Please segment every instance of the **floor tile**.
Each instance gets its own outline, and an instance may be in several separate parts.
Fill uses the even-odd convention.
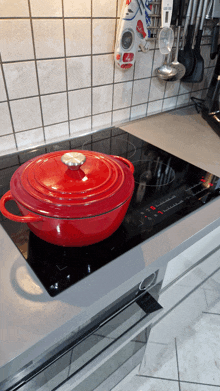
[[[177,347],[179,367],[179,375],[181,380],[220,386],[220,341],[219,337],[220,333],[220,315],[203,314],[201,318],[194,326],[190,327],[185,331],[185,335],[180,338],[177,338]]]
[[[180,386],[181,391],[219,391],[220,389],[220,387],[213,386],[209,386],[200,384],[196,384],[182,383],[181,381]]]
[[[148,342],[146,349],[145,354],[143,359],[139,370],[139,374],[143,375],[163,378],[168,379],[174,379],[178,380],[177,364],[176,357],[175,343],[174,339],[171,343],[167,344],[160,344]]]
[[[214,290],[220,292],[220,270],[219,270],[215,273],[209,278],[207,280],[202,286],[204,289],[210,290]]]
[[[204,289],[204,291],[206,299],[207,304],[207,308],[205,312],[218,313],[220,314],[220,290],[212,290]]]
[[[168,343],[176,337],[181,335],[189,324],[195,322],[197,318],[201,317],[202,312],[207,310],[207,306],[204,291],[200,288],[190,294],[184,299],[185,294],[188,294],[188,287],[178,287],[174,291],[174,295],[179,298],[183,294],[183,301],[175,307],[154,327],[152,329],[150,336],[150,341],[153,342],[164,343]],[[169,306],[169,300],[173,301],[173,298],[166,294],[166,300],[164,295],[159,301],[164,308],[168,308],[166,307]],[[179,300],[178,298],[177,304]]]
[[[131,371],[125,378],[112,389],[112,391],[116,391],[127,390],[128,384],[133,381],[133,379],[138,372],[139,370],[139,365]]]
[[[148,378],[140,376],[134,376],[130,382],[126,384],[126,387],[121,387],[123,388],[118,389],[118,391],[179,391],[178,381],[172,381],[161,379],[152,378]],[[114,389],[111,391],[115,391]]]
[[[207,311],[211,312],[220,313],[220,271],[218,271],[212,275],[202,286],[204,290],[205,295],[207,304]],[[214,305],[215,307],[214,312],[212,308]]]

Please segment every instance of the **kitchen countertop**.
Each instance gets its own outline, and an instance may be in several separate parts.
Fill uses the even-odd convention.
[[[37,357],[50,350],[55,345],[60,343],[72,333],[80,329],[96,314],[142,280],[144,273],[152,272],[202,238],[220,225],[220,197],[201,208],[134,248],[83,280],[82,280],[54,298],[49,296],[25,260],[1,226],[0,227],[0,255],[1,263],[0,286],[1,313],[0,322],[1,337],[0,348],[0,382],[18,371]],[[215,174],[220,177],[220,139],[194,109],[190,107],[132,122],[119,127],[187,161]]]
[[[143,139],[144,140],[170,153],[220,177],[220,138],[211,128],[207,123],[195,109],[193,105],[192,106],[163,113],[135,121],[130,122],[124,126],[120,126],[120,128]]]

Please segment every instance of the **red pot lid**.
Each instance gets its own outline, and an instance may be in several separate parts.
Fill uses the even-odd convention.
[[[134,186],[133,174],[127,165],[122,161],[120,157],[114,157],[96,152],[86,151],[61,151],[53,153],[49,153],[33,159],[22,165],[14,174],[11,180],[11,192],[15,199],[26,208],[37,213],[53,217],[68,218],[82,218],[106,213],[122,204],[131,196]]]

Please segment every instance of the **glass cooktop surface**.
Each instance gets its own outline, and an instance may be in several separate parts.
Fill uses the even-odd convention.
[[[61,247],[45,242],[30,232],[26,225],[23,231],[10,233],[7,228],[7,220],[1,223],[19,249],[49,294],[55,296],[78,281],[92,273],[170,225],[176,222],[188,214],[201,207],[215,197],[219,196],[220,180],[219,178],[168,153],[121,130],[121,134],[112,137],[105,142],[95,145],[84,143],[78,150],[90,149],[125,157],[133,163],[135,169],[134,173],[135,187],[131,202],[123,222],[117,231],[104,241],[85,247]],[[15,228],[18,223],[10,222]]]

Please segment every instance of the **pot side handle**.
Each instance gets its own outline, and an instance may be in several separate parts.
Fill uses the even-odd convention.
[[[25,223],[38,221],[42,220],[42,217],[29,213],[27,215],[23,216],[18,216],[13,214],[8,211],[7,210],[5,207],[6,202],[10,200],[14,200],[10,190],[4,194],[0,201],[0,210],[4,216],[11,220],[18,222],[23,222]]]
[[[134,171],[134,167],[132,163],[128,160],[127,159],[120,156],[111,155],[112,157],[116,159],[121,161],[122,162],[127,166],[128,166],[128,167],[132,173],[133,175]]]

